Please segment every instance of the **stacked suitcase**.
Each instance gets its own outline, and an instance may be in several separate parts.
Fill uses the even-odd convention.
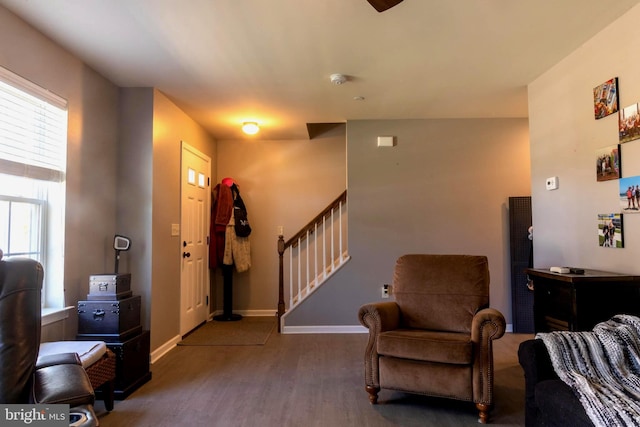
[[[132,294],[130,287],[132,276],[128,273],[122,274],[109,274],[91,275],[89,282],[89,293],[86,300],[78,302],[78,340],[104,341],[109,349],[116,353],[116,375],[114,396],[121,401],[152,377],[149,368],[150,342],[150,332],[142,330],[140,311],[141,307],[141,297]]]

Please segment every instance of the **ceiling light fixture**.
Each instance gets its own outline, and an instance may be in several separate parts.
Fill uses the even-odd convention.
[[[259,132],[259,127],[257,123],[255,122],[244,122],[242,126],[242,129],[244,133],[249,135],[253,135]]]
[[[332,74],[330,75],[330,79],[331,83],[338,85],[340,85],[348,81],[348,77],[342,74],[336,73],[337,74]]]

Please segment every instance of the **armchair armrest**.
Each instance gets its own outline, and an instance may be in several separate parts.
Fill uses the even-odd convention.
[[[81,365],[73,364],[59,364],[40,368],[35,371],[33,394],[32,399],[34,403],[47,404],[68,404],[72,407],[84,405],[93,405],[95,398],[93,388],[86,372]]]
[[[491,308],[486,308],[478,311],[474,316],[472,322],[472,341],[478,343],[487,342],[491,340],[495,340],[500,338],[504,335],[506,328],[506,322],[502,313],[495,309]]]
[[[500,338],[504,335],[506,328],[506,322],[502,313],[495,309],[491,308],[485,308],[477,312],[472,319],[471,337],[474,347],[473,388],[474,402],[482,404],[488,404],[493,401],[493,389],[494,371],[492,341]]]
[[[54,354],[42,356],[39,356],[36,363],[36,369],[44,368],[46,367],[65,364],[72,364],[81,365],[81,361],[77,353],[60,353],[58,354]]]
[[[396,302],[392,301],[386,302],[371,303],[361,306],[358,315],[361,324],[369,329],[369,337],[365,353],[365,384],[368,389],[379,389],[380,385],[379,380],[379,372],[377,346],[378,335],[382,332],[399,328],[400,322],[400,309]]]
[[[392,301],[386,302],[371,303],[361,306],[358,315],[361,324],[369,329],[371,333],[378,333],[399,328],[400,321],[400,310],[398,304]]]

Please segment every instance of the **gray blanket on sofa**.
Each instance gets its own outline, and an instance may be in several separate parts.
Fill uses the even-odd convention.
[[[572,332],[560,331],[536,334],[536,338],[542,339],[550,355],[553,366],[558,376],[573,389],[584,407],[587,414],[596,426],[640,426],[640,318],[628,315],[617,315],[612,318],[595,326],[592,332]]]

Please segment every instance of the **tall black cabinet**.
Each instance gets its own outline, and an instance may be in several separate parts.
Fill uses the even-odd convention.
[[[533,293],[527,286],[528,281],[526,269],[533,266],[533,247],[528,230],[532,223],[531,196],[509,197],[510,254],[513,332],[520,333],[534,333]]]

